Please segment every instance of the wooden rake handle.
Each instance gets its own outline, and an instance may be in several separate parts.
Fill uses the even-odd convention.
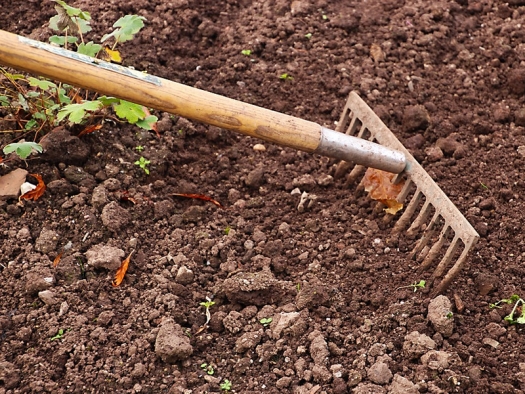
[[[403,154],[383,147],[377,144],[352,137],[326,129],[316,123],[276,112],[170,81],[44,43],[26,38],[0,30],[0,64],[108,95],[118,97],[139,104],[226,129],[299,150],[326,155],[398,173],[405,169],[405,158]]]

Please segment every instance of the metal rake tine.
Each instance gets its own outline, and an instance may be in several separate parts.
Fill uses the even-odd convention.
[[[424,233],[422,237],[418,242],[413,250],[410,255],[410,259],[416,259],[418,255],[421,251],[428,243],[431,238],[436,232],[436,224],[439,217],[439,213],[435,212]]]
[[[409,222],[416,210],[420,200],[423,194],[419,189],[416,189],[416,192],[407,206],[404,212],[394,226],[392,230],[393,233],[396,234],[400,233],[406,226]]]
[[[446,236],[450,228],[446,223],[442,229],[437,242],[433,245],[420,266],[417,272],[422,272],[426,270],[432,263],[439,253],[446,241]]]
[[[422,208],[417,216],[407,231],[407,234],[411,236],[415,234],[417,231],[424,223],[427,219],[430,212],[431,205],[429,201],[430,200],[426,200]]]
[[[455,234],[454,238],[451,242],[444,256],[436,268],[431,277],[435,278],[442,276],[445,270],[449,264],[459,245],[459,238],[457,234]]]

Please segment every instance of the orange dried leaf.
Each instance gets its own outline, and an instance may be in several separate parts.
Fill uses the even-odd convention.
[[[128,269],[130,261],[130,259],[134,251],[132,251],[128,256],[121,264],[115,275],[115,279],[113,280],[112,284],[114,287],[118,287],[122,282]]]
[[[201,200],[210,202],[220,208],[224,208],[219,202],[215,200],[208,196],[200,194],[196,194],[178,193],[174,193],[173,196],[186,197],[186,198],[199,199]]]
[[[82,130],[78,135],[78,137],[85,135],[100,129],[102,128],[102,125],[91,125]]]
[[[370,198],[380,202],[388,207],[384,210],[390,214],[394,214],[403,208],[403,204],[397,201],[396,199],[400,192],[404,184],[404,181],[396,184],[391,183],[395,175],[394,174],[372,168],[368,168],[363,179],[365,189],[369,194]]]
[[[29,174],[32,176],[37,179],[38,183],[35,189],[32,190],[25,193],[19,197],[19,200],[25,199],[30,200],[36,201],[38,199],[42,196],[46,189],[46,186],[41,176],[37,174]]]
[[[55,258],[53,262],[53,268],[56,268],[58,265],[61,259],[63,252],[63,251],[59,253]]]

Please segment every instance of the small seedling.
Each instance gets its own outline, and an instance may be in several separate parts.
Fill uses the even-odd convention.
[[[493,304],[488,305],[491,309],[496,308],[501,308],[501,303],[510,304],[514,304],[512,311],[508,315],[503,318],[510,324],[525,324],[525,308],[523,308],[525,301],[519,295],[515,294],[508,299],[503,299]],[[516,319],[515,316],[516,310],[522,305],[520,314]]]
[[[323,20],[327,20],[328,18],[329,17],[325,14],[323,14],[322,17]]]
[[[64,335],[65,331],[64,329],[59,329],[57,334],[50,339],[52,341],[59,339],[62,339],[63,335]]]
[[[215,372],[213,366],[206,363],[204,363],[200,365],[201,369],[207,373],[209,376],[214,375]]]
[[[208,301],[202,302],[198,305],[204,306],[205,308],[206,319],[207,319],[204,325],[204,327],[207,326],[207,325],[211,319],[211,314],[209,310],[210,307],[216,304],[214,303],[216,302],[212,301],[209,297],[206,297],[206,300]]]
[[[144,150],[144,147],[140,145],[138,146],[136,146],[135,149],[136,151],[141,152]]]
[[[408,288],[413,288],[414,292],[417,292],[418,289],[422,289],[425,288],[426,284],[426,282],[425,280],[421,280],[418,282],[414,282],[414,283],[407,286],[402,286],[397,288],[397,289]]]
[[[287,80],[293,80],[293,77],[287,73],[284,73],[280,75],[279,78],[286,81]]]
[[[241,53],[242,55],[249,56],[252,54],[252,51],[248,49],[244,49],[246,50],[242,50]]]
[[[308,39],[310,39],[312,37],[312,33],[308,33],[304,35],[306,36],[305,37]]]
[[[228,225],[224,230],[224,234],[227,235],[228,235],[231,229],[230,225],[229,227]]]
[[[297,283],[295,287],[296,287],[296,291],[299,293],[301,290],[301,283]]]
[[[224,391],[230,391],[232,387],[232,382],[227,379],[225,379],[220,385],[220,389]]]
[[[486,190],[488,190],[488,186],[485,184],[481,182],[480,183],[480,184],[482,187],[483,188]]]
[[[268,327],[270,325],[273,320],[274,319],[270,317],[268,318],[264,318],[260,319],[260,323],[265,327]]]
[[[37,143],[33,142],[20,142],[18,143],[13,143],[6,145],[3,149],[4,154],[8,154],[14,152],[23,160],[27,159],[32,152],[35,151],[42,154],[43,149],[41,145]]]
[[[150,160],[148,160],[141,156],[139,160],[137,160],[134,164],[138,166],[148,175],[151,173],[147,167],[150,163]]]
[[[449,311],[446,316],[448,320],[449,319],[452,319],[453,317],[453,312],[451,311]]]

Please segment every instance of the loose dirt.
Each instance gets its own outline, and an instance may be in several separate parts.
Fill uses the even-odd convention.
[[[127,13],[146,17],[146,26],[135,40],[121,47],[125,65],[185,84],[334,127],[350,91],[357,91],[402,141],[482,236],[460,275],[440,298],[431,300],[428,292],[405,287],[429,276],[416,273],[417,263],[407,258],[415,240],[402,236],[396,245],[389,244],[390,229],[377,205],[356,187],[344,187],[345,179],[334,179],[336,161],[268,144],[159,112],[160,138],[127,125],[107,123],[103,129],[77,139],[74,130],[62,129],[48,137],[48,150],[41,158],[15,162],[0,170],[2,176],[19,167],[42,176],[49,189],[39,200],[18,205],[16,199],[0,200],[0,393],[219,393],[226,379],[236,393],[522,393],[525,389],[525,362],[523,328],[503,321],[511,306],[491,310],[488,305],[516,293],[525,296],[523,283],[525,244],[522,238],[525,140],[525,3],[521,1],[396,1],[256,0],[162,0],[71,2],[92,14],[95,38],[109,32],[114,21]],[[51,34],[46,23],[55,13],[52,2],[26,1],[3,6],[0,28],[45,42]],[[133,249],[129,271],[120,287],[111,286],[116,268]],[[202,201],[174,197],[174,193],[202,193],[217,199],[225,208]],[[133,164],[141,155],[151,161],[149,176]],[[2,131],[0,145],[8,144],[16,135]],[[314,196],[298,211],[302,191]],[[69,242],[57,268],[52,262]],[[207,301],[211,319],[205,329]]]

